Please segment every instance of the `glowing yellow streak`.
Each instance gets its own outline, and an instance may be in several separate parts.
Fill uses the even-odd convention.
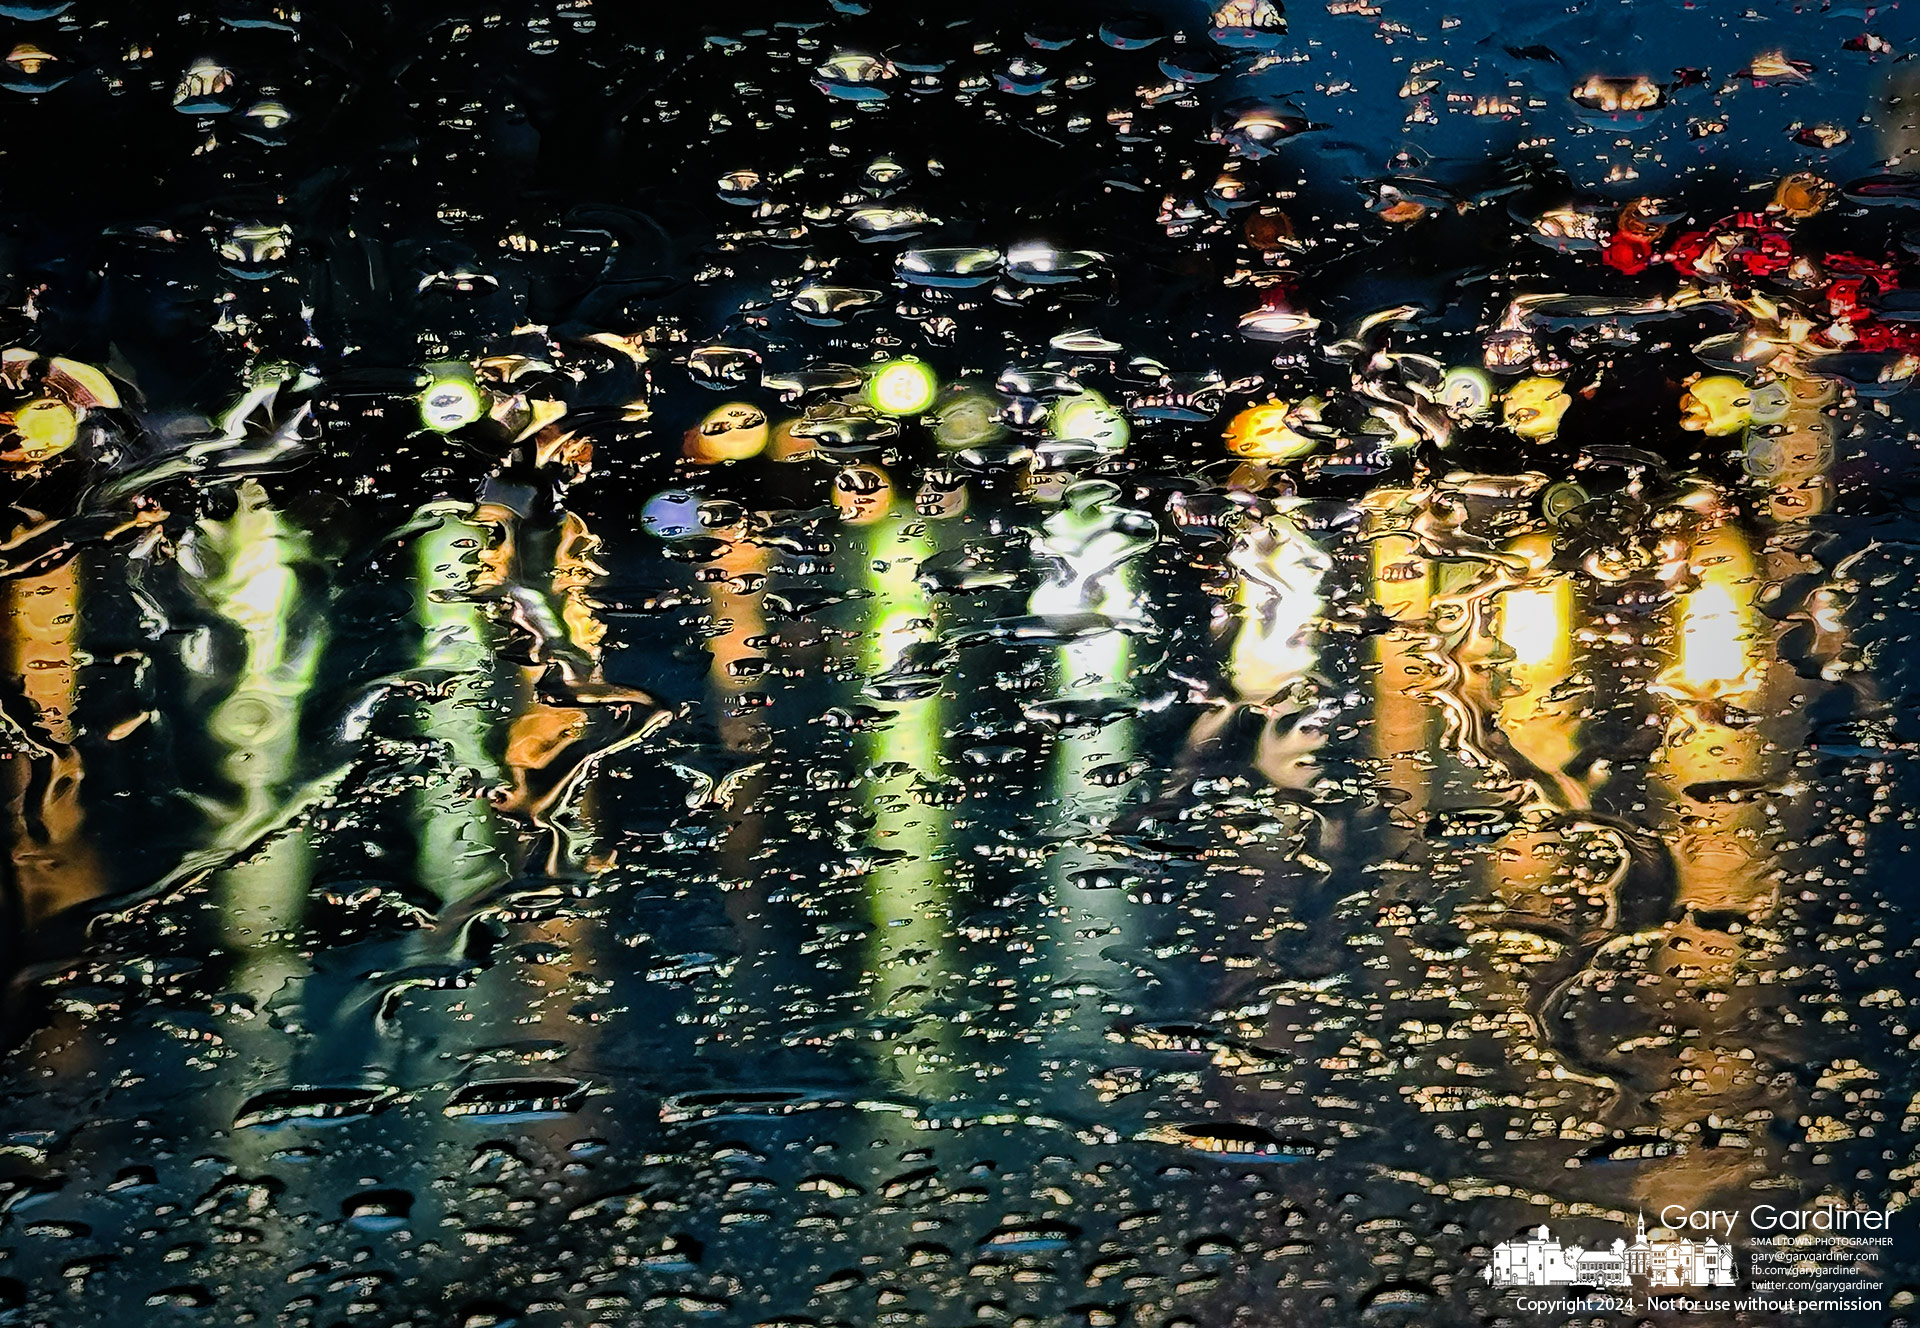
[[[1499,626],[1500,639],[1514,653],[1513,669],[1517,680],[1533,686],[1564,673],[1571,659],[1572,623],[1572,588],[1566,580],[1557,580],[1543,586],[1523,587],[1508,591],[1502,596]]]
[[[1379,669],[1375,678],[1374,751],[1385,762],[1385,780],[1407,796],[1407,809],[1415,812],[1426,805],[1431,764],[1431,729],[1434,709],[1413,690],[1428,681],[1431,669],[1418,656],[1418,638],[1430,611],[1433,565],[1419,554],[1411,539],[1391,534],[1372,541],[1371,597],[1397,626],[1376,638]]]
[[[1673,719],[1658,768],[1673,794],[1679,827],[1674,858],[1681,902],[1698,908],[1743,911],[1773,890],[1768,858],[1761,848],[1766,813],[1758,801],[1690,797],[1685,790],[1760,780],[1767,767],[1765,735],[1759,725],[1732,726],[1718,721],[1719,712],[1710,706],[1689,706]],[[1759,686],[1753,600],[1758,584],[1747,542],[1737,529],[1723,525],[1704,536],[1693,550],[1701,584],[1682,598],[1676,664],[1663,679],[1685,699],[1739,699],[1751,695]]]
[[[10,670],[52,749],[44,754],[17,753],[8,763],[13,833],[11,853],[27,925],[99,893],[98,864],[83,831],[83,812],[79,794],[83,772],[78,754],[69,747],[76,735],[74,712],[78,695],[76,661],[80,600],[77,562],[70,561],[46,573],[10,582],[7,593],[11,617]],[[31,778],[33,764],[43,761],[52,764],[37,806],[29,810],[25,800],[36,781]]]
[[[1551,697],[1552,690],[1567,680],[1573,666],[1574,602],[1572,583],[1562,577],[1509,590],[1499,597],[1498,638],[1514,655],[1505,675],[1517,690],[1499,699],[1495,720],[1510,746],[1536,769],[1545,782],[1535,781],[1540,793],[1561,810],[1587,805],[1588,791],[1566,772],[1574,759],[1579,720],[1576,702]]]
[[[1729,588],[1708,583],[1686,596],[1682,603],[1682,618],[1680,678],[1691,689],[1705,693],[1733,690],[1747,679],[1749,668],[1747,644],[1751,640],[1743,615]]]
[[[1697,587],[1680,597],[1677,660],[1661,681],[1696,699],[1732,699],[1749,695],[1759,687],[1753,601],[1759,585],[1745,541],[1730,527],[1722,525],[1697,542],[1692,560],[1700,578]]]

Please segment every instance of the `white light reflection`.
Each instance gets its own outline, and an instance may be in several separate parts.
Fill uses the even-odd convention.
[[[288,932],[299,920],[312,876],[311,848],[305,835],[283,810],[296,771],[301,705],[314,680],[326,632],[324,615],[303,613],[298,565],[312,556],[306,537],[270,506],[263,488],[250,480],[239,487],[236,512],[225,521],[203,520],[195,534],[225,566],[205,588],[214,609],[240,631],[245,653],[232,691],[209,715],[209,733],[224,750],[223,771],[240,792],[240,803],[225,815],[221,840],[239,847],[281,821],[288,825],[258,852],[221,871],[214,880],[224,940],[241,957],[234,987],[264,999],[299,970]]]
[[[1153,545],[1159,532],[1151,515],[1117,505],[1118,487],[1105,481],[1086,481],[1072,485],[1063,495],[1063,506],[1046,519],[1038,546],[1055,561],[1052,574],[1035,589],[1029,603],[1030,613],[1057,618],[1096,611],[1118,622],[1136,618],[1139,610],[1132,597],[1110,580],[1118,569]]]
[[[1228,667],[1232,685],[1241,699],[1258,704],[1267,703],[1303,678],[1314,666],[1317,654],[1312,632],[1323,611],[1322,581],[1333,564],[1327,554],[1281,511],[1250,525],[1235,541],[1226,561],[1239,574],[1235,587],[1240,616]]]

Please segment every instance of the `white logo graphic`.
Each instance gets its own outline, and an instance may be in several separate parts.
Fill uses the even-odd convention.
[[[1703,1243],[1687,1238],[1649,1243],[1643,1215],[1633,1245],[1617,1237],[1608,1249],[1587,1250],[1577,1245],[1564,1246],[1542,1225],[1527,1239],[1503,1242],[1494,1248],[1492,1260],[1481,1276],[1494,1287],[1527,1287],[1568,1285],[1603,1287],[1629,1287],[1637,1277],[1653,1287],[1735,1286],[1733,1247],[1708,1237]]]

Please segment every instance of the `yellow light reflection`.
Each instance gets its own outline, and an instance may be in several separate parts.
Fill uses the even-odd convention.
[[[1710,694],[1743,689],[1749,679],[1746,626],[1739,606],[1727,586],[1708,584],[1689,594],[1683,602],[1682,619],[1680,678],[1689,689]]]
[[[1421,690],[1431,681],[1432,669],[1420,655],[1432,608],[1433,566],[1409,535],[1383,533],[1372,540],[1371,596],[1394,626],[1376,638],[1377,662],[1373,745],[1375,754],[1383,763],[1386,782],[1404,797],[1409,813],[1425,807],[1428,798],[1434,707],[1425,700]],[[1381,491],[1374,495],[1375,520],[1387,519],[1393,507],[1410,496],[1403,492]]]
[[[1512,654],[1503,674],[1510,691],[1499,697],[1495,708],[1496,728],[1507,744],[1529,767],[1510,771],[1516,777],[1533,777],[1535,796],[1561,811],[1587,805],[1588,790],[1568,772],[1575,760],[1579,705],[1574,699],[1555,699],[1554,690],[1565,682],[1573,667],[1575,601],[1572,582],[1562,577],[1551,577],[1505,591],[1499,596],[1497,629],[1500,642]]]
[[[703,418],[700,424],[686,432],[683,451],[687,457],[702,464],[712,465],[724,462],[745,460],[758,455],[767,447],[769,440],[769,420],[760,408],[749,403],[731,402],[718,407]]]
[[[41,575],[13,580],[7,590],[10,683],[16,681],[37,730],[5,766],[8,772],[12,862],[26,926],[100,893],[98,863],[84,831],[80,794],[83,772],[78,752],[74,751],[80,595],[78,564],[71,561]]]
[[[1529,680],[1564,671],[1571,658],[1572,586],[1563,579],[1547,585],[1510,590],[1501,598],[1500,639],[1513,653],[1514,671],[1527,675]]]
[[[1318,399],[1310,398],[1296,405],[1283,401],[1271,401],[1251,406],[1238,413],[1227,425],[1224,434],[1227,448],[1233,455],[1269,461],[1284,462],[1296,460],[1310,453],[1319,441],[1300,427],[1319,422],[1322,404]]]

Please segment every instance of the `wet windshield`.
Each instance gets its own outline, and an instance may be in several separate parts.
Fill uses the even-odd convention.
[[[1899,1210],[1919,1173],[1912,908],[1920,530],[1909,385],[1920,365],[1920,29],[1905,8],[1379,3],[913,4],[391,6],[0,0],[7,162],[0,198],[0,554],[8,1048],[0,1069],[0,1319],[37,1324],[669,1324],[1158,1327],[1489,1322],[1517,1312],[1508,1285],[1642,1286],[1729,1212],[1744,1286],[1762,1211]],[[1893,1323],[1917,1268],[1897,1247],[1869,1269]]]

